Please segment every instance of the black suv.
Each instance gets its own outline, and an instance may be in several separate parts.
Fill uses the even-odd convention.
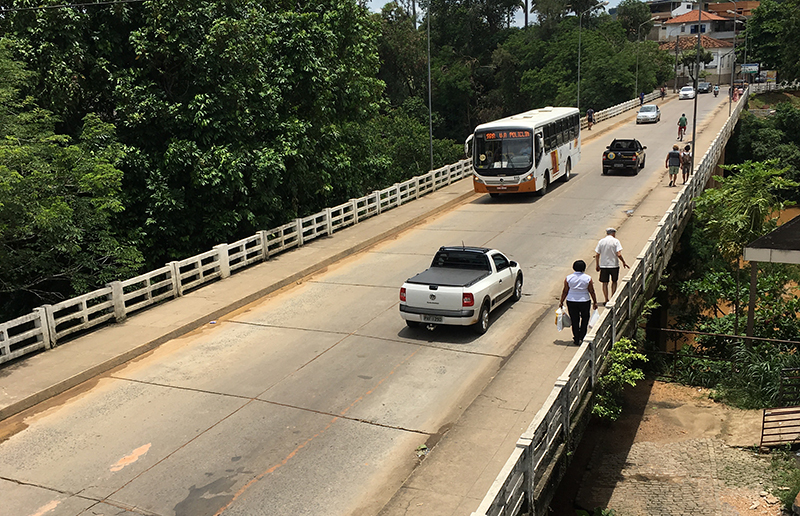
[[[711,92],[712,88],[712,87],[711,83],[707,82],[699,82],[697,88],[697,92],[700,93],[707,93]]]

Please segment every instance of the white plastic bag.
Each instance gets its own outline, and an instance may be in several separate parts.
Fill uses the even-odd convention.
[[[589,321],[588,323],[588,327],[591,328],[598,322],[599,318],[599,313],[598,309],[595,309],[591,316]]]
[[[571,320],[566,310],[560,307],[556,311],[556,325],[559,332],[563,329],[571,326]]]

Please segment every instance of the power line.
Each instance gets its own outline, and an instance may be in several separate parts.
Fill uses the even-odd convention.
[[[29,7],[9,8],[4,8],[0,9],[0,13],[10,12],[42,10],[53,9],[74,8],[90,6],[113,5],[119,4],[140,3],[146,0],[113,0],[111,1],[96,2],[73,4],[63,4],[44,6]]]

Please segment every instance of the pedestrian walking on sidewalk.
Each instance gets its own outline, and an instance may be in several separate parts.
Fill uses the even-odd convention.
[[[568,313],[572,322],[573,344],[580,345],[588,330],[591,309],[597,309],[597,302],[592,278],[585,273],[586,263],[582,260],[578,260],[573,263],[574,272],[565,278],[559,306],[562,308],[566,299]]]
[[[594,111],[591,107],[586,111],[588,131],[589,130],[591,130],[594,123]]]
[[[668,187],[676,186],[676,183],[678,171],[681,165],[681,154],[678,145],[675,144],[672,151],[669,152],[666,158],[665,167],[668,167],[669,179],[670,181]]]
[[[683,184],[687,183],[691,170],[692,160],[691,147],[688,143],[681,152],[681,167]]]
[[[627,269],[629,268],[623,257],[621,252],[623,248],[619,240],[615,236],[616,232],[615,228],[607,228],[606,232],[607,236],[600,240],[597,245],[595,250],[596,270],[600,273],[599,280],[601,283],[604,296],[604,305],[609,302],[608,284],[611,280],[611,297],[613,297],[617,287],[617,283],[619,275],[620,263]]]

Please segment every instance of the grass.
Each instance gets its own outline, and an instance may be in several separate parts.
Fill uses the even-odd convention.
[[[773,477],[773,485],[777,487],[773,493],[781,502],[784,508],[791,510],[793,502],[800,491],[800,467],[794,450],[787,446],[786,448],[778,449],[773,449],[771,453],[771,470]]]
[[[796,91],[792,91],[788,92],[784,91],[774,91],[760,94],[754,96],[749,99],[749,105],[751,109],[763,109],[774,108],[777,104],[785,102],[790,102],[796,107],[800,107],[800,92]]]

